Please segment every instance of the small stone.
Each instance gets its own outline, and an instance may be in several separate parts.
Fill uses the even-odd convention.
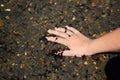
[[[24,64],[21,64],[20,66],[21,70],[24,66]]]
[[[63,66],[64,67],[66,67],[65,63]]]
[[[17,56],[19,57],[20,55],[18,52]]]
[[[60,19],[64,19],[64,16],[62,15],[61,14]]]
[[[104,54],[103,56],[104,60],[106,57]]]
[[[0,6],[3,7],[4,7],[4,4],[1,4]]]
[[[79,73],[76,73],[77,76],[79,76]]]
[[[16,63],[12,63],[12,66],[16,65],[14,64]]]
[[[93,62],[94,65],[96,65],[96,62]]]
[[[72,12],[75,13],[76,11],[77,10],[73,9]]]
[[[106,7],[106,9],[109,9],[111,7]]]
[[[0,19],[0,27],[3,27],[4,25],[4,23],[2,19]]]
[[[4,17],[7,19],[10,19],[10,17],[8,16]]]
[[[25,76],[24,74],[24,78],[27,78],[26,74]]]
[[[86,61],[83,63],[86,65],[88,65],[88,62]]]
[[[30,20],[33,20],[33,17],[30,17]]]
[[[31,8],[28,8],[28,11],[31,11]]]
[[[92,7],[96,7],[96,2],[92,2],[91,5]]]
[[[26,46],[24,45],[24,44],[20,46],[22,47]]]
[[[45,47],[45,44],[43,42],[41,45],[41,49],[42,51]]]
[[[72,63],[72,60],[68,61],[71,63]]]
[[[68,15],[68,11],[66,9],[64,12],[65,15]]]
[[[49,3],[52,4],[53,4],[53,0],[50,0]]]
[[[27,52],[25,52],[25,57],[27,54]]]
[[[83,4],[87,4],[87,0],[81,0],[82,5]]]
[[[54,5],[57,5],[57,2],[55,2]]]
[[[42,58],[40,58],[40,63],[43,64],[44,64],[44,59]]]
[[[10,9],[5,9],[5,11],[10,12],[12,10]]]
[[[95,68],[96,70],[99,69],[96,65]]]
[[[34,27],[39,25],[40,24],[34,21],[32,24],[33,27],[34,25]]]
[[[74,16],[72,19],[73,21],[77,19],[75,18]]]
[[[16,35],[20,35],[20,33],[16,31],[13,31],[13,34]]]
[[[100,36],[102,36],[106,34],[108,32],[103,31],[105,32],[100,33]]]
[[[97,34],[93,34],[92,37],[96,37]]]
[[[105,62],[104,57],[101,57],[99,58],[101,62]]]
[[[33,45],[31,45],[31,48],[35,48],[35,46]]]
[[[100,16],[104,18],[107,16],[104,14],[102,15]]]
[[[34,4],[31,3],[28,5],[32,6]]]

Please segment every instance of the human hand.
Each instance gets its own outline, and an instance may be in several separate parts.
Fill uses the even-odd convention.
[[[66,26],[64,27],[66,28],[56,28],[53,30],[49,29],[51,30],[48,30],[49,35],[50,34],[53,34],[57,36],[55,37],[46,37],[47,40],[50,41],[59,43],[68,47],[70,49],[68,50],[63,51],[63,56],[75,56],[80,57],[84,55],[92,55],[92,54],[89,50],[89,46],[93,40],[90,39],[85,36],[79,32],[79,31],[72,27]]]

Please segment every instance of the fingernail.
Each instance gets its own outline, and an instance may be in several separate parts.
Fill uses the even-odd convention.
[[[55,31],[56,30],[59,28],[55,27]]]
[[[67,24],[65,27],[69,27]]]
[[[51,32],[50,28],[47,32],[49,32],[47,33]]]
[[[48,37],[44,37],[48,40],[50,39]]]

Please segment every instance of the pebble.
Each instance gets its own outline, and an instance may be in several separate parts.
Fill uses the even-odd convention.
[[[1,4],[0,6],[3,7],[4,7],[4,4]]]
[[[87,0],[81,0],[82,5],[83,4],[87,4]]]
[[[10,19],[10,17],[8,16],[4,17],[7,19]]]
[[[33,45],[31,45],[31,48],[35,48],[35,46]]]
[[[65,63],[63,66],[64,67],[66,67]]]
[[[20,66],[21,70],[24,66],[24,64],[21,64]]]
[[[104,18],[106,17],[106,14],[104,14],[102,15],[100,16]]]
[[[27,78],[26,74],[25,76],[24,74],[24,78]]]
[[[97,34],[93,34],[92,37],[96,37]]]
[[[10,12],[12,10],[10,9],[5,9],[5,11]]]
[[[100,36],[102,36],[106,34],[108,32],[103,31],[105,32],[100,33]]]
[[[34,21],[32,24],[33,27],[34,25],[34,27],[39,25],[40,24]]]
[[[96,70],[100,68],[96,66],[95,67]]]
[[[96,2],[92,2],[91,5],[92,7],[96,7]]]
[[[4,23],[2,19],[0,19],[0,27],[3,27],[4,25]]]
[[[94,65],[96,65],[96,62],[93,62]]]
[[[30,20],[33,20],[33,17],[30,17]]]
[[[12,63],[12,66],[16,65],[14,64],[16,63]]]
[[[88,62],[86,61],[83,63],[86,65],[88,65]]]
[[[31,8],[28,8],[28,11],[31,11]]]
[[[27,52],[25,52],[25,57],[27,54]]]
[[[18,52],[17,56],[19,57],[20,55]]]
[[[49,3],[52,4],[53,4],[53,0],[50,0]]]
[[[75,18],[74,16],[72,19],[73,21],[77,19]]]

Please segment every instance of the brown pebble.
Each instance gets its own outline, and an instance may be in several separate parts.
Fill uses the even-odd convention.
[[[4,23],[2,19],[0,19],[0,27],[3,27],[4,25]]]
[[[92,2],[91,5],[92,7],[96,7],[96,2]]]
[[[32,45],[31,44],[31,48],[34,48],[36,46]]]
[[[33,22],[32,25],[34,27],[38,26],[40,24],[36,22]]]

